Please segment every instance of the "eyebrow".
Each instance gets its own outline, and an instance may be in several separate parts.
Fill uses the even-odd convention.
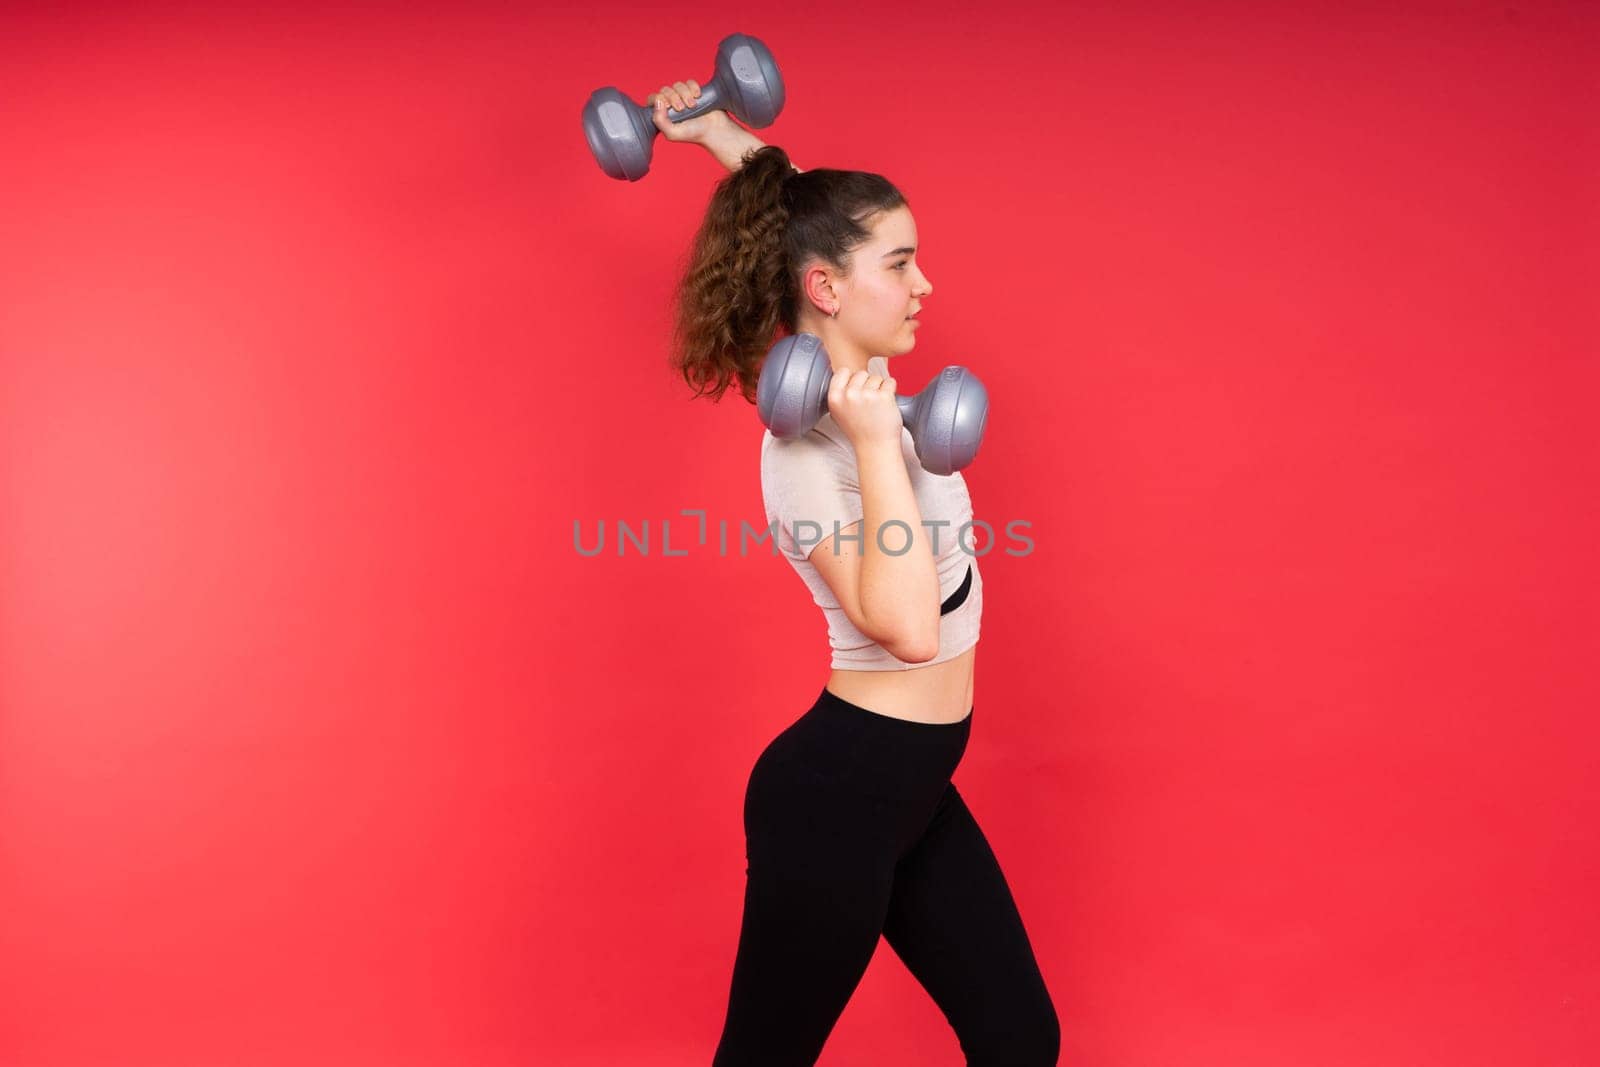
[[[905,253],[915,253],[916,249],[914,246],[897,248],[885,254],[881,258],[886,258]]]

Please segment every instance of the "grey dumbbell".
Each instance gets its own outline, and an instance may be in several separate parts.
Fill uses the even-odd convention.
[[[667,109],[668,121],[681,122],[718,108],[728,110],[749,126],[761,128],[772,124],[785,103],[784,81],[770,52],[761,41],[744,33],[733,33],[718,44],[713,78],[703,85],[695,105],[682,111]],[[614,179],[637,181],[650,169],[654,139],[661,132],[654,122],[651,107],[635,103],[613,85],[594,90],[583,108],[583,132],[602,171]]]
[[[982,441],[988,410],[987,390],[977,376],[963,366],[948,366],[924,389],[913,395],[895,396],[905,426],[910,430],[919,462],[930,474],[947,475],[971,464]],[[769,349],[757,383],[757,405],[760,418],[777,439],[800,437],[814,426],[825,410],[833,370],[820,338],[806,332],[782,338]]]

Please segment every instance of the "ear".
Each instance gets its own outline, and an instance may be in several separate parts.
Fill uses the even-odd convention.
[[[834,284],[835,280],[833,272],[822,264],[814,264],[802,273],[801,284],[801,299],[825,316],[830,308],[838,305],[838,294]]]

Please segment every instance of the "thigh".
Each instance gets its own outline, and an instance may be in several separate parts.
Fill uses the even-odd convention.
[[[743,914],[724,1024],[713,1067],[806,1067],[813,1064],[870,962],[880,938],[894,875],[894,855],[860,810],[866,802],[812,770],[777,760],[758,764],[746,794],[747,869]]]
[[[1011,892],[988,841],[953,783],[949,785],[924,833],[897,865],[883,936],[945,1014],[972,1063],[1005,1062],[1008,1051],[1016,1052],[1011,1063],[1055,1062],[1049,1046],[1059,1039],[1059,1021]]]

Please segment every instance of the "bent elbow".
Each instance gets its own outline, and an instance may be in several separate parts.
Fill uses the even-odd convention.
[[[903,662],[920,663],[934,658],[938,653],[940,645],[940,618],[937,613],[906,610],[903,605],[894,605],[899,609],[892,618],[886,618],[870,610],[865,611],[861,629],[886,651]]]
[[[888,648],[891,654],[904,662],[915,663],[927,662],[937,656],[940,646],[938,629],[904,637]]]

